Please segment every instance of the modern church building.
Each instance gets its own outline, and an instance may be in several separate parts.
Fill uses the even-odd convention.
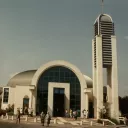
[[[89,100],[91,105],[92,105],[92,79],[87,76],[83,75],[83,74],[77,67],[73,65],[68,62],[57,60],[59,61],[53,61],[46,64],[42,66],[37,70],[34,70],[22,72],[16,75],[12,78],[10,80],[8,83],[7,87],[4,88],[4,92],[3,101],[2,107],[4,108],[8,107],[5,105],[10,104],[15,104],[15,113],[18,107],[19,108],[23,108],[27,105],[29,108],[33,108],[34,112],[35,113],[39,113],[43,110],[48,110],[52,116],[64,116],[64,113],[65,109],[69,110],[70,108],[73,109],[81,110],[85,109],[88,110],[89,104]]]
[[[111,117],[118,118],[119,109],[118,106],[118,91],[117,68],[117,63],[116,42],[116,38],[114,30],[114,24],[112,19],[109,15],[105,14],[99,15],[94,24],[94,30],[95,34],[94,38],[92,42],[92,50],[93,54],[92,58],[93,76],[93,80],[85,74],[79,70],[79,68],[72,64],[68,62],[62,60],[52,61],[45,64],[36,70],[31,70],[22,72],[16,75],[9,80],[7,86],[3,87],[2,109],[5,109],[8,104],[14,104],[15,108],[14,109],[14,113],[16,113],[17,108],[23,108],[26,106],[29,108],[33,108],[34,114],[38,114],[42,111],[49,111],[52,116],[64,116],[65,109],[70,110],[70,109],[74,110],[78,110],[80,112],[80,116],[82,116],[82,110],[84,109],[89,111],[89,117],[100,118],[100,112],[102,108],[104,108],[105,104],[108,103],[109,112]],[[106,85],[107,91],[104,91],[103,86],[104,88],[103,81],[103,68],[106,68],[107,72],[107,79],[108,85]]]

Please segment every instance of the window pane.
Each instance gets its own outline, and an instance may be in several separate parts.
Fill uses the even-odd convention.
[[[70,101],[72,99],[75,99],[75,95],[71,95],[70,97]]]
[[[55,94],[59,94],[59,89],[58,88],[54,88],[54,92]]]
[[[70,105],[75,105],[75,100],[70,100]]]
[[[64,94],[64,89],[60,89],[60,94]]]
[[[9,90],[9,88],[4,88],[4,92],[3,101],[4,103],[8,103]]]
[[[80,101],[80,95],[76,95],[76,100],[79,101]]]

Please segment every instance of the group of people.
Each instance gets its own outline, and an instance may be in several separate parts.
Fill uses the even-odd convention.
[[[46,115],[43,111],[42,111],[40,115],[42,126],[44,126],[45,120],[48,127],[49,126],[51,118],[50,114],[49,113],[48,111]]]
[[[49,113],[48,111],[46,115],[43,111],[42,111],[40,115],[42,125],[43,127],[46,119],[47,126],[49,126],[51,118],[50,114]],[[22,113],[21,109],[17,109],[16,120],[16,124],[19,123],[20,125],[20,118]]]
[[[49,126],[51,118],[51,117],[48,111],[46,115],[43,111],[42,111],[40,115],[42,126],[44,126],[45,120],[48,127]],[[78,114],[78,112],[76,111],[72,111],[72,109],[70,109],[69,113],[67,109],[65,111],[65,117],[68,118],[75,118],[73,119],[77,120]],[[20,109],[17,108],[16,120],[16,124],[19,123],[20,125],[20,117],[23,113],[22,108]],[[88,114],[89,114],[88,110],[85,110],[85,108],[82,112],[83,114],[83,118],[87,118],[86,119],[88,118]],[[127,117],[124,117],[124,124],[127,125],[128,125],[128,121]],[[31,108],[30,110],[29,108],[28,113],[25,114],[31,115],[32,111],[33,112]]]
[[[74,112],[71,108],[69,112],[68,111],[66,108],[65,113],[65,117],[68,118],[75,118],[73,119],[77,120],[78,114],[79,113],[75,110]]]
[[[16,124],[19,123],[20,125],[20,116],[23,115],[33,116],[33,109],[32,109],[25,107],[24,110],[24,112],[22,108],[17,108],[16,119]]]
[[[77,110],[73,111],[74,110],[70,109],[69,113],[67,109],[65,111],[65,117],[68,118],[74,118],[76,121],[78,116],[79,115]],[[89,114],[88,110],[83,109],[85,110],[82,111],[83,115],[84,116],[82,117],[87,119]]]
[[[21,115],[24,115],[33,116],[33,109],[31,108],[26,107],[25,106],[24,111],[21,107],[20,110]]]

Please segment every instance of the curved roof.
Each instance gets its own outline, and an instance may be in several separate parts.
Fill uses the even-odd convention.
[[[53,60],[55,61],[51,61],[41,66],[37,71],[34,76],[32,80],[31,85],[33,85],[37,86],[38,81],[42,73],[46,71],[48,69],[52,67],[59,66],[61,66],[69,69],[73,72],[74,72],[77,77],[78,77],[80,84],[80,85],[82,89],[87,88],[87,85],[84,77],[81,71],[74,65],[69,62],[62,60]]]
[[[27,70],[29,71],[25,71],[17,74],[10,79],[7,85],[8,86],[24,85],[31,85],[31,84],[33,77],[35,74],[37,70]],[[91,78],[85,75],[83,75],[84,77],[88,88],[92,88],[93,82]]]
[[[95,25],[96,22],[103,21],[113,22],[113,21],[110,15],[106,14],[100,14],[97,18],[94,23]]]
[[[88,88],[92,88],[93,86],[93,82],[91,78],[85,75],[83,75],[86,81],[87,85]]]
[[[19,73],[10,79],[7,85],[8,86],[22,85],[30,85],[31,83],[31,81],[34,75],[37,70],[30,70],[26,71]]]

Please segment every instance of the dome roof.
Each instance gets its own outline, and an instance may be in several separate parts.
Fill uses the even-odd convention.
[[[22,85],[30,85],[31,83],[31,81],[34,75],[37,70],[27,70],[29,71],[25,71],[17,74],[9,80],[8,84],[6,85],[9,86]]]
[[[93,86],[93,82],[91,78],[85,75],[83,75],[86,81],[87,85],[88,88],[92,88]]]
[[[113,22],[113,21],[110,15],[106,14],[100,14],[95,21],[94,24],[97,22],[102,21]]]
[[[31,82],[33,77],[37,70],[27,70],[29,71],[25,71],[17,74],[9,80],[8,84],[6,85],[8,86],[23,85],[31,85]],[[93,82],[91,78],[85,75],[83,75],[86,81],[87,85],[88,88],[92,88],[93,86]]]

